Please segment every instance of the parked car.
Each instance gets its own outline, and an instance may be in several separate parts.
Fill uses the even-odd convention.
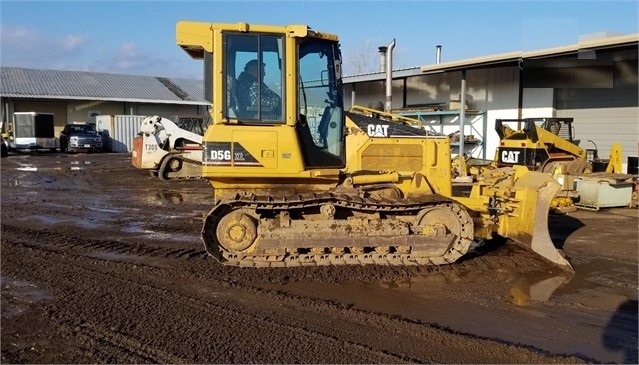
[[[0,137],[1,142],[1,151],[0,156],[3,158],[8,156],[9,147],[8,144],[8,140],[7,142],[4,138]]]
[[[59,142],[60,140],[60,151],[68,153],[83,151],[90,151],[97,152],[103,150],[102,137],[96,130],[93,124],[66,124],[60,135]]]

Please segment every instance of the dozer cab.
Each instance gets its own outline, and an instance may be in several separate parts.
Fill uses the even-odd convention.
[[[549,235],[547,221],[550,201],[560,186],[547,174],[532,172],[522,166],[495,169],[481,176],[466,195],[456,196],[452,191],[450,140],[445,136],[427,136],[423,130],[384,117],[343,110],[341,56],[337,36],[313,30],[304,25],[270,26],[243,23],[227,24],[182,21],[177,24],[177,42],[192,58],[204,60],[206,97],[212,102],[211,122],[203,138],[202,178],[208,180],[213,187],[214,205],[204,220],[202,236],[207,252],[224,264],[243,266],[278,266],[363,264],[412,265],[453,263],[467,253],[474,239],[489,239],[497,235],[512,239],[565,269],[573,269],[554,247]],[[259,66],[257,79],[265,80],[249,88],[240,85],[240,75],[254,59]],[[237,93],[248,90],[259,100],[250,109],[238,102],[246,97]],[[274,93],[282,99],[280,104],[264,101]]]

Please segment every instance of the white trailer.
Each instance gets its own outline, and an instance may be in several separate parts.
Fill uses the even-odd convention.
[[[32,150],[47,149],[51,151],[55,151],[57,147],[54,129],[54,114],[50,113],[30,112],[15,112],[12,119],[7,128],[8,142],[8,146],[10,150]]]

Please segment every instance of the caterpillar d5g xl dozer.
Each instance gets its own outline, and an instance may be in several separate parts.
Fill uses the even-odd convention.
[[[204,220],[202,236],[207,252],[224,264],[244,266],[277,266],[363,264],[409,265],[453,263],[465,254],[474,239],[489,239],[496,235],[510,238],[567,270],[573,269],[552,245],[547,226],[549,204],[560,185],[549,176],[517,166],[493,170],[481,177],[466,196],[454,196],[452,192],[450,142],[448,138],[425,136],[425,130],[343,109],[341,74],[341,58],[337,36],[312,30],[303,25],[268,26],[243,23],[229,24],[178,22],[177,42],[192,58],[204,60],[206,91],[212,102],[212,121],[203,138],[202,177],[212,184],[215,204]],[[251,60],[257,60],[258,81],[264,75],[264,82],[242,87],[242,70]],[[240,102],[242,89],[261,99],[250,108]],[[273,102],[273,93],[281,96],[281,103]]]
[[[171,120],[157,116],[151,116],[142,120],[138,136],[134,137],[131,161],[132,165],[140,169],[149,170],[151,175],[164,180],[187,179],[198,179],[201,175],[202,147],[202,137],[203,133],[202,126],[197,126],[193,121],[191,127],[192,131],[180,127]]]

